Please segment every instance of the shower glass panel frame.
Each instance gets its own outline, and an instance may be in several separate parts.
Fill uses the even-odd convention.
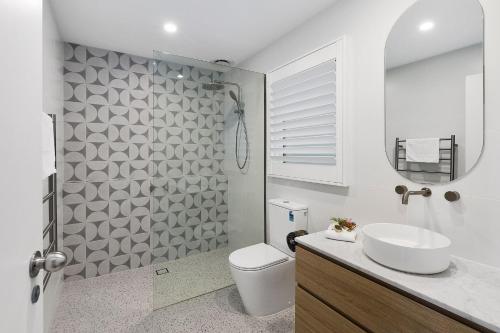
[[[234,284],[229,269],[228,254],[236,249],[265,241],[265,75],[233,67],[177,56],[155,50],[152,69],[151,170],[151,243],[154,292],[154,310]],[[236,146],[241,161],[247,155],[247,163],[241,168],[243,164],[236,161]],[[246,141],[243,126],[247,129]]]

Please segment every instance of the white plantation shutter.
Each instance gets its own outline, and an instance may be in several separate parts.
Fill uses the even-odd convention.
[[[334,44],[327,46],[278,69],[268,75],[268,144],[269,176],[323,183],[338,184],[343,185],[342,172],[342,137],[341,96],[339,68],[340,62],[339,56],[340,40]]]

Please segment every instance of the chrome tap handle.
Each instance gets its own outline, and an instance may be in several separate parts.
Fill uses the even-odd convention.
[[[459,200],[460,198],[460,193],[456,191],[447,191],[444,195],[444,196],[447,201],[454,202]]]
[[[403,194],[407,192],[408,190],[408,188],[404,185],[397,185],[395,188],[395,192],[398,194]]]

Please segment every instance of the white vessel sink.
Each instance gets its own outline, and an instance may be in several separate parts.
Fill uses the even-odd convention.
[[[441,272],[447,269],[450,263],[450,249],[451,241],[446,237],[438,233],[425,229],[417,227],[399,224],[385,223],[376,223],[368,225],[363,228],[363,249],[367,256],[379,263],[385,266],[395,269],[407,272],[423,274],[432,274]]]

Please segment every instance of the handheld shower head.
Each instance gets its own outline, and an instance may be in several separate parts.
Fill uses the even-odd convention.
[[[239,104],[239,101],[237,97],[233,91],[231,89],[229,92],[229,96],[234,100],[236,104]]]
[[[231,85],[237,87],[237,93],[230,89],[228,93],[230,98],[235,102],[236,106],[236,110],[234,111],[237,115],[238,118],[235,136],[236,136],[235,143],[235,152],[236,162],[239,169],[243,171],[247,165],[249,153],[249,148],[248,135],[245,121],[245,117],[244,113],[243,106],[240,99],[241,97],[241,88],[239,84],[233,82],[221,81],[213,81],[209,83],[202,83],[202,88],[208,91],[216,91],[223,90],[226,85]],[[244,140],[244,157],[242,160],[240,151],[242,145],[240,140]]]

